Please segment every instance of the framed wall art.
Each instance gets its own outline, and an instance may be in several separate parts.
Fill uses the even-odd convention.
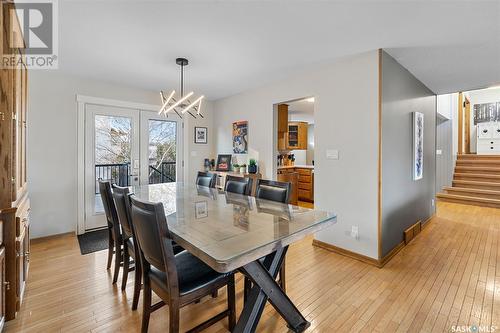
[[[207,136],[208,128],[206,127],[195,127],[194,130],[194,143],[197,144],[207,144]]]
[[[424,131],[424,114],[419,112],[413,112],[413,180],[419,180],[423,178],[423,153],[424,145],[423,147]]]
[[[239,121],[233,123],[232,137],[233,139],[233,153],[238,154],[248,154],[248,121]]]

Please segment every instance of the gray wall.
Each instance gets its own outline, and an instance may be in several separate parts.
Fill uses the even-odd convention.
[[[453,143],[452,139],[453,123],[451,119],[446,119],[438,115],[437,119],[436,142],[436,149],[442,151],[441,155],[436,155],[436,192],[441,192],[443,187],[451,185],[453,177],[454,167]]]
[[[436,172],[435,156],[436,140],[436,95],[390,56],[383,51],[382,60],[382,224],[382,256],[386,255],[403,240],[403,231],[411,225],[420,220],[424,221],[432,215],[435,209],[431,202],[435,196]],[[424,160],[423,179],[414,181],[412,175],[413,154],[412,125],[412,114],[415,110],[424,114]]]

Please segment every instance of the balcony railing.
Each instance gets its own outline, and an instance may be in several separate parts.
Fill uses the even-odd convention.
[[[99,188],[98,181],[99,179],[111,181],[114,184],[121,186],[130,186],[130,163],[124,163],[122,164],[95,164],[95,171],[96,180],[95,185],[95,194],[99,194]],[[163,162],[157,167],[150,165],[149,168],[149,184],[155,184],[171,182],[176,182],[176,162]]]
[[[95,164],[95,174],[96,178],[95,187],[95,193],[99,195],[99,190],[98,181],[99,179],[112,181],[111,182],[120,186],[129,186],[129,173],[130,163],[125,163],[121,164]]]
[[[176,162],[163,162],[157,167],[150,165],[149,168],[149,184],[154,184],[172,182],[176,182]]]

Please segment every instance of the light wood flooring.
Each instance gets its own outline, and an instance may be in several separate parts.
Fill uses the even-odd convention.
[[[426,228],[382,269],[312,246],[310,237],[291,246],[287,260],[287,283],[289,295],[312,324],[308,332],[450,332],[452,325],[500,325],[500,209],[469,206],[443,202],[438,205],[438,213]],[[140,327],[141,310],[130,311],[133,277],[124,293],[111,284],[111,272],[105,269],[106,251],[80,256],[76,237],[68,235],[47,240],[33,242],[31,266],[24,305],[17,319],[7,324],[6,332],[138,332]],[[181,311],[181,330],[185,331],[225,306],[225,290],[216,299],[206,298],[199,303],[185,308]],[[287,332],[285,323],[269,304],[258,327],[258,332]],[[150,332],[166,332],[168,327],[168,311],[164,308],[151,315]],[[225,332],[228,326],[225,319],[205,332]],[[242,278],[238,275],[238,312],[242,305]]]

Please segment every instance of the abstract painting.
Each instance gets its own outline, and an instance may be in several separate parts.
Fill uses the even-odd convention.
[[[424,114],[419,112],[413,112],[413,179],[418,180],[423,178],[423,151],[424,147],[423,145],[424,123]]]
[[[233,123],[233,129],[232,133],[233,143],[233,152],[236,154],[248,154],[248,121],[239,121]]]

